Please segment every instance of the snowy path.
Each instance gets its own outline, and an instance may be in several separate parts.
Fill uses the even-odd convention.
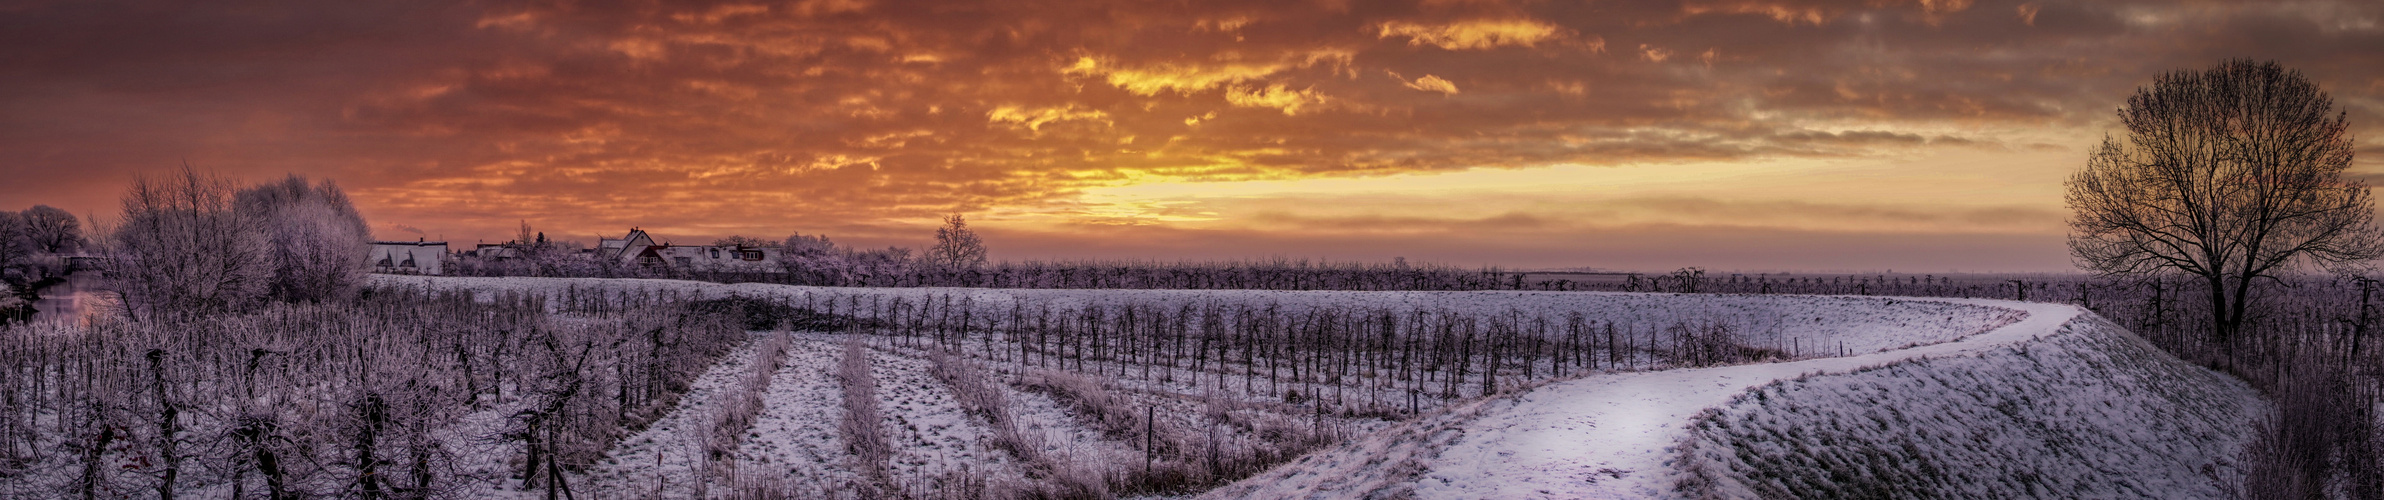
[[[1981,351],[2050,335],[2082,312],[2068,305],[1956,299],[1913,299],[2020,309],[2029,315],[2020,321],[1957,341],[1847,357],[1812,359],[1794,362],[1600,375],[1553,383],[1510,396],[1461,404],[1446,413],[1396,427],[1354,444],[1327,451],[1208,493],[1204,498],[1264,497],[1291,498],[1356,496],[1372,491],[1410,489],[1421,498],[1643,498],[1672,496],[1668,460],[1677,456],[1670,448],[1686,435],[1686,426],[1698,412],[1730,403],[1734,397],[1772,382],[1817,373],[1840,373],[1917,358]]]
[[[947,385],[929,376],[929,361],[879,351],[871,357],[872,374],[877,378],[880,410],[889,421],[881,423],[895,450],[890,468],[898,487],[913,498],[932,498],[940,491],[979,486],[959,482],[963,478],[973,477],[999,483],[1024,483],[1024,474],[1012,456],[991,446],[987,430],[965,413]]]
[[[841,354],[841,348],[831,341],[804,339],[790,343],[787,363],[776,375],[764,397],[764,410],[755,421],[749,436],[736,452],[736,472],[748,476],[779,476],[783,478],[782,487],[789,491],[811,493],[856,489],[851,485],[860,479],[850,464],[851,459],[836,424],[841,414],[840,388],[830,374]]]
[[[1727,404],[1734,397],[1771,382],[1819,372],[1843,372],[1920,357],[1980,350],[2049,335],[2080,312],[2066,305],[1999,303],[2029,312],[2025,320],[1961,341],[1851,357],[1815,359],[1796,362],[1648,372],[1609,377],[1592,377],[1549,386],[1519,397],[1515,407],[1467,426],[1470,435],[1439,455],[1439,466],[1417,485],[1416,491],[1426,497],[1487,497],[1644,498],[1662,496],[1671,491],[1664,463],[1675,455],[1668,450],[1685,432],[1683,425],[1702,410]],[[1604,480],[1580,480],[1598,477],[1604,470]]]
[[[748,341],[722,358],[692,383],[674,410],[645,429],[616,443],[601,461],[584,474],[572,479],[573,488],[579,491],[621,494],[628,492],[652,492],[659,487],[668,497],[693,497],[696,490],[690,479],[700,476],[703,440],[715,407],[737,393],[741,377],[756,360],[758,341]]]

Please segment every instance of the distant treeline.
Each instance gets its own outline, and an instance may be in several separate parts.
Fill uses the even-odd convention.
[[[2087,275],[2022,274],[1876,275],[1710,274],[1697,267],[1662,273],[1546,271],[1405,262],[1339,262],[1290,258],[1178,262],[1109,260],[999,262],[973,268],[932,265],[879,251],[858,259],[783,259],[775,272],[694,269],[560,258],[489,262],[468,259],[453,268],[453,275],[491,277],[498,276],[683,279],[727,283],[749,282],[815,286],[866,287],[955,287],[1044,289],[1326,290],[1341,291],[1460,291],[1505,290],[1919,296],[2042,300],[2055,294],[2072,299],[2080,286],[2095,287]]]

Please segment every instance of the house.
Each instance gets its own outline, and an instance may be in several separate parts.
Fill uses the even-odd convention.
[[[485,261],[502,261],[519,259],[524,255],[518,245],[512,244],[492,244],[482,243],[477,245],[470,255]]]
[[[634,228],[621,238],[601,238],[593,252],[596,259],[643,266],[664,267],[695,271],[758,272],[785,272],[778,264],[781,254],[780,248],[739,245],[677,245],[657,242],[648,232]]]
[[[725,272],[785,272],[779,264],[780,250],[776,248],[735,245],[723,245],[683,246],[662,244],[645,246],[637,253],[631,255],[630,259],[637,264],[651,266],[666,266],[683,270]]]
[[[448,252],[448,243],[431,241],[403,242],[375,241],[369,258],[375,272],[393,274],[407,274],[440,275],[444,273],[444,260]]]
[[[86,252],[65,256],[68,274],[85,271],[103,271],[108,269],[109,259],[104,256]]]
[[[634,228],[621,239],[602,238],[595,250],[595,254],[598,259],[607,259],[626,262],[636,259],[650,247],[656,246],[655,242],[646,232],[638,228]]]

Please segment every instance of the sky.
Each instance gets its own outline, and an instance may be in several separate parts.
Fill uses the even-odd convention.
[[[853,246],[928,246],[942,214],[964,213],[997,259],[1197,260],[1291,258],[1630,270],[1989,272],[2070,270],[2061,183],[2114,126],[2113,110],[2161,73],[2210,67],[2232,57],[2280,61],[2328,90],[2360,139],[2354,177],[2384,179],[2384,5],[2367,1],[2032,1],[1962,0],[1476,1],[1368,2],[1340,0],[620,2],[270,1],[182,2],[0,0],[0,210],[46,204],[110,221],[130,180],[189,166],[257,183],[290,174],[337,181],[384,240],[506,241],[524,221],[553,238],[589,242],[637,227],[682,245],[729,235],[823,234]]]

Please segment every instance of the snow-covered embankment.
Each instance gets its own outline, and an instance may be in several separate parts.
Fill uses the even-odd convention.
[[[1645,498],[1926,497],[2112,497],[2201,498],[2228,496],[2224,478],[2239,477],[2233,458],[2264,407],[2250,386],[2179,360],[2100,318],[2066,305],[1947,299],[1916,299],[2006,307],[2027,311],[2027,319],[1961,340],[1857,356],[1768,364],[1593,375],[1466,403],[1210,492],[1208,497]]]

